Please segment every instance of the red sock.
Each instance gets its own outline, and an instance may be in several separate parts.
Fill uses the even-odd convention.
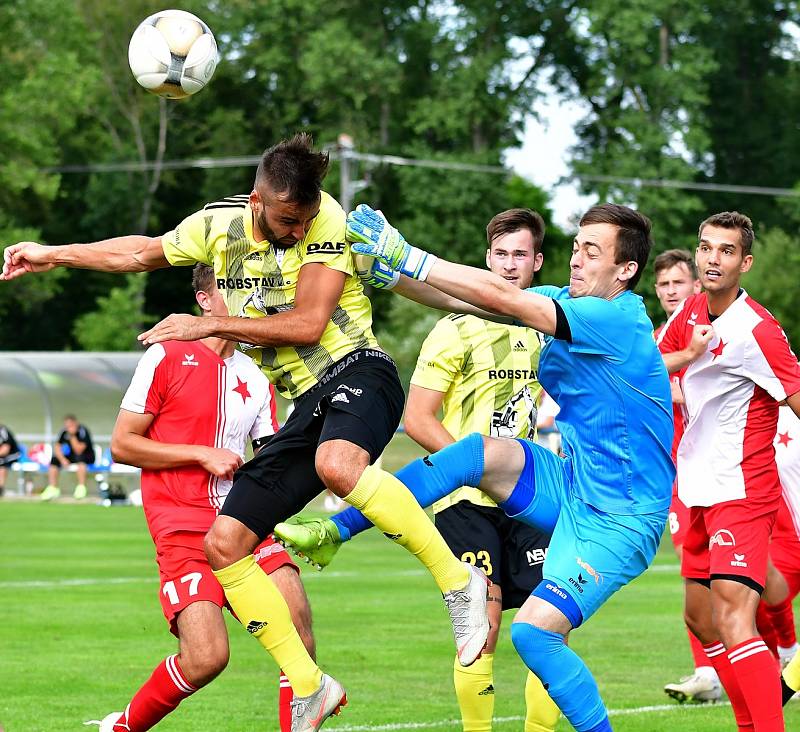
[[[777,649],[778,643],[778,637],[773,625],[771,618],[766,605],[763,601],[759,601],[756,613],[756,623],[757,629],[762,639],[772,654],[774,658],[778,659],[778,653]]]
[[[782,709],[780,678],[776,663],[763,639],[757,636],[734,646],[729,650],[727,655],[757,731],[762,732],[783,732],[785,728]]]
[[[281,672],[279,686],[279,722],[281,732],[291,732],[291,709],[290,704],[294,697],[292,688],[286,676]]]
[[[150,729],[175,708],[184,699],[198,690],[187,682],[179,666],[176,654],[163,660],[156,668],[149,679],[137,692],[120,718],[113,726],[113,732],[143,732]]]
[[[795,630],[793,610],[791,600],[787,597],[784,601],[774,605],[767,605],[766,609],[776,633],[779,647],[788,648],[793,647],[797,640]]]
[[[753,723],[747,703],[740,687],[738,679],[733,670],[725,648],[719,640],[712,643],[702,645],[707,657],[716,671],[731,703],[739,732],[753,732],[754,728]]]
[[[687,628],[687,632],[691,651],[694,661],[694,665],[695,669],[708,666],[709,665],[709,661],[703,646],[699,639]]]

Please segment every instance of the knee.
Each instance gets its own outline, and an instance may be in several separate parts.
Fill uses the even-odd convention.
[[[197,688],[207,685],[225,669],[229,660],[229,650],[227,642],[217,641],[206,644],[201,648],[182,649],[180,655],[181,669],[187,681]]]
[[[215,521],[204,538],[204,551],[212,569],[217,570],[227,567],[243,558],[253,551],[244,540],[237,540],[236,533],[220,525],[219,521]]]
[[[352,450],[335,449],[332,441],[324,444],[318,449],[315,460],[315,469],[320,479],[328,489],[343,499],[351,492],[369,463],[369,457],[366,451],[358,450],[356,455]]]
[[[511,640],[518,653],[532,671],[541,677],[541,662],[554,653],[565,647],[565,640],[563,636],[556,632],[542,629],[529,623],[515,621],[511,627]]]

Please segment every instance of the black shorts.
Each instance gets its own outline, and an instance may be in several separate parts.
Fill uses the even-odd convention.
[[[0,456],[0,468],[4,467],[8,467],[19,460],[21,456],[20,452],[17,451],[4,456]]]
[[[315,460],[318,445],[329,440],[346,440],[368,451],[371,463],[375,462],[394,435],[402,415],[404,396],[395,365],[391,358],[381,351],[365,349],[353,353],[331,366],[315,387],[295,401],[295,408],[284,425],[253,458],[236,472],[233,485],[220,512],[242,522],[261,539],[269,535],[276,524],[294,515],[325,488],[316,471]]]
[[[64,457],[72,464],[80,463],[84,463],[88,465],[94,464],[95,458],[93,451],[84,451],[82,454],[76,454],[71,452]],[[61,463],[56,457],[52,457],[50,465],[60,468],[63,467]]]
[[[463,561],[469,562],[484,570],[489,578],[502,589],[502,609],[519,608],[542,579],[542,568],[551,536],[509,517],[499,508],[477,505],[467,501],[462,501],[435,514],[435,525],[454,554]]]

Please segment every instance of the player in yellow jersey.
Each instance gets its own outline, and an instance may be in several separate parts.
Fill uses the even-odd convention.
[[[542,390],[537,380],[540,334],[529,328],[492,322],[472,315],[452,314],[438,321],[422,345],[406,405],[405,425],[408,435],[432,454],[474,431],[495,437],[534,439],[537,407]],[[491,731],[494,705],[493,661],[503,609],[519,608],[542,579],[542,568],[550,536],[508,517],[488,496],[476,488],[462,487],[432,505],[437,527],[457,557],[481,567],[491,579],[489,614],[491,629],[485,653],[468,669],[455,662],[453,678],[465,732]],[[490,270],[524,290],[531,286],[534,274],[542,265],[541,248],[546,226],[538,214],[528,209],[512,209],[498,214],[488,223],[486,263]],[[319,560],[313,548],[316,533],[325,531],[349,539],[364,526],[351,508],[329,519],[311,520],[300,519],[295,524],[278,524],[275,534],[295,549]],[[526,687],[527,713],[524,732],[546,732],[554,729],[560,714],[537,677],[529,672]],[[366,271],[365,279],[376,274]]]
[[[251,194],[226,198],[188,217],[175,230],[158,237],[125,236],[88,244],[49,247],[26,241],[5,249],[2,279],[8,280],[60,266],[118,272],[137,272],[201,262],[212,266],[230,313],[228,317],[169,316],[139,337],[147,345],[171,339],[189,341],[212,336],[241,342],[281,392],[294,400],[295,408],[285,426],[236,475],[233,487],[206,539],[206,554],[238,618],[284,670],[294,691],[292,732],[314,732],[347,701],[342,686],[315,665],[293,627],[286,604],[271,579],[256,566],[251,552],[278,522],[290,517],[326,486],[361,511],[388,536],[416,556],[430,571],[443,594],[452,622],[461,664],[469,665],[479,657],[490,630],[486,615],[487,579],[481,571],[457,559],[404,485],[373,465],[394,433],[402,412],[404,397],[393,360],[380,349],[372,333],[370,305],[354,272],[342,208],[320,188],[328,167],[328,154],[314,151],[309,135],[299,134],[268,149],[261,158]]]

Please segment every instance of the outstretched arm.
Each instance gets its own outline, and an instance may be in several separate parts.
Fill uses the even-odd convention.
[[[310,263],[302,266],[298,279],[294,307],[288,310],[264,317],[245,317],[195,316],[184,314],[172,314],[138,337],[143,344],[149,345],[167,340],[195,340],[208,337],[216,337],[261,346],[282,346],[315,345],[319,342],[342,295],[346,274],[319,263]]]
[[[29,273],[44,272],[59,267],[96,270],[110,272],[143,272],[169,266],[162,245],[161,237],[148,237],[139,234],[108,239],[88,244],[75,244],[55,246],[46,246],[33,242],[21,242],[5,249],[1,280],[11,280]]]
[[[556,306],[551,298],[534,293],[523,291],[492,272],[446,261],[408,244],[398,230],[391,226],[383,215],[362,204],[348,215],[348,234],[354,252],[374,257],[391,269],[416,281],[424,283],[455,299],[497,315],[504,316],[534,328],[543,333],[554,334],[556,329]],[[460,312],[456,304],[451,302],[446,308]]]

